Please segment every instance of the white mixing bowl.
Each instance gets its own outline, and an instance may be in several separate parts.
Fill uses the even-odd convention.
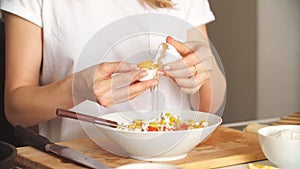
[[[149,132],[135,131],[126,131],[114,128],[98,125],[97,126],[108,138],[128,153],[130,157],[137,159],[151,161],[166,161],[179,159],[185,157],[188,152],[211,135],[214,130],[221,124],[222,120],[219,116],[212,114],[194,111],[183,111],[179,112],[173,111],[167,111],[174,115],[178,115],[182,122],[191,119],[198,121],[205,120],[209,123],[209,126],[203,128],[186,130],[168,131]],[[113,120],[118,122],[119,124],[124,122],[131,123],[136,119],[140,119],[145,120],[154,119],[161,114],[161,112],[157,113],[149,112],[137,112],[129,111],[127,112],[123,112],[113,113],[101,116],[103,118]]]
[[[258,130],[259,137],[259,141],[263,152],[269,161],[270,161],[282,169],[300,169],[300,139],[292,139],[287,137],[294,137],[299,134],[300,132],[300,125],[280,125],[278,126],[271,126],[263,128]],[[288,132],[282,133],[282,132],[284,130]],[[295,133],[289,132],[293,130]],[[276,135],[278,136],[273,136]]]

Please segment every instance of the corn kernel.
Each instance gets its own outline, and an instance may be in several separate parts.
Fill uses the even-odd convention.
[[[195,120],[191,119],[189,120],[188,121],[189,124],[195,123]]]

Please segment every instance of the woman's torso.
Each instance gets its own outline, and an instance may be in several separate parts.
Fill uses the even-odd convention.
[[[176,23],[185,23],[189,25],[197,25],[204,24],[214,19],[206,0],[191,0],[187,1],[175,0],[173,1],[176,5],[174,9],[153,9],[147,6],[138,0],[68,0],[51,1],[35,0],[37,3],[33,6],[27,5],[38,11],[40,10],[41,23],[35,23],[43,27],[43,60],[40,81],[40,85],[46,85],[64,78],[70,74],[89,66],[105,61],[126,61],[136,63],[153,56],[153,51],[149,52],[150,49],[156,49],[160,43],[165,41],[165,37],[172,34],[157,32],[151,30],[153,24],[163,29],[169,28],[166,32],[174,30],[182,31],[180,24],[177,27]],[[53,141],[63,141],[81,138],[86,136],[80,125],[75,121],[66,119],[56,118],[40,125],[40,132],[49,138]],[[162,77],[160,81],[159,88],[159,101],[160,109],[191,109],[188,96],[182,93],[177,86],[171,79]],[[151,101],[150,92],[146,91],[141,95],[129,102],[120,104],[109,108],[104,108],[96,104],[92,104],[98,112],[100,114],[129,110],[151,110]],[[151,13],[162,14],[166,14],[173,17],[166,17],[162,23],[147,19]],[[94,62],[89,61],[89,56],[85,50],[92,46],[95,51],[99,48],[99,55]],[[100,40],[98,46],[94,47],[91,40],[100,35],[107,29],[112,31],[104,36],[106,39]],[[138,15],[142,17],[143,22],[151,26],[139,28],[140,24],[131,19]],[[117,32],[126,32],[120,37],[126,37],[115,41],[110,41],[110,37],[114,37]],[[130,34],[132,29],[125,29],[129,27],[138,28],[140,33],[134,35]],[[121,20],[125,20],[124,24],[116,28],[117,23]],[[185,40],[185,33],[181,34],[180,40]],[[14,0],[23,3],[35,3],[21,0]],[[83,59],[88,61],[84,64],[80,63]],[[107,50],[102,50],[105,45]],[[165,15],[161,15],[163,19]]]

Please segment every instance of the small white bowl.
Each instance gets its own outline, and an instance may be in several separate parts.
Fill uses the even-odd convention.
[[[178,115],[182,122],[193,118],[196,121],[206,120],[209,124],[207,127],[194,129],[173,131],[141,132],[143,131],[127,131],[109,127],[98,125],[96,125],[108,138],[126,152],[130,157],[141,160],[152,161],[167,161],[180,159],[185,157],[189,151],[209,137],[217,127],[217,126],[221,124],[222,120],[219,116],[213,114],[187,110],[189,111],[167,111],[174,115]],[[103,118],[113,120],[119,123],[131,123],[136,119],[140,119],[145,120],[154,119],[159,116],[161,112],[138,112],[128,111],[126,112],[121,112],[113,113],[101,116]]]
[[[292,130],[296,132],[300,132],[300,125],[280,125],[278,126],[270,126],[259,129],[258,132],[260,145],[264,154],[267,158],[270,161],[282,169],[300,169],[300,139],[282,138],[285,135],[283,133],[282,137],[280,135],[274,136],[275,135],[284,130],[288,130],[288,131]]]

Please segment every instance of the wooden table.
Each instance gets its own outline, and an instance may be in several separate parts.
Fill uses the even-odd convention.
[[[221,126],[219,126],[209,139],[200,144],[188,153],[187,157],[179,160],[164,162],[165,163],[177,165],[185,169],[198,169],[213,168],[244,163],[266,159],[262,152],[259,144],[257,135]],[[22,147],[17,149],[18,155],[15,161],[18,164],[29,167],[33,169],[47,169],[51,168],[60,169],[78,169],[83,167],[69,161],[67,161],[54,155],[48,154],[31,147]],[[57,143],[59,144],[68,146],[100,161],[112,168],[132,163],[145,163],[145,161],[141,161],[134,159],[121,157],[107,152],[102,149],[91,140],[87,139],[85,140],[78,140],[69,142]]]
[[[284,124],[293,125],[300,125],[300,112],[295,112],[287,116],[281,117],[281,119],[271,125],[286,125]]]

